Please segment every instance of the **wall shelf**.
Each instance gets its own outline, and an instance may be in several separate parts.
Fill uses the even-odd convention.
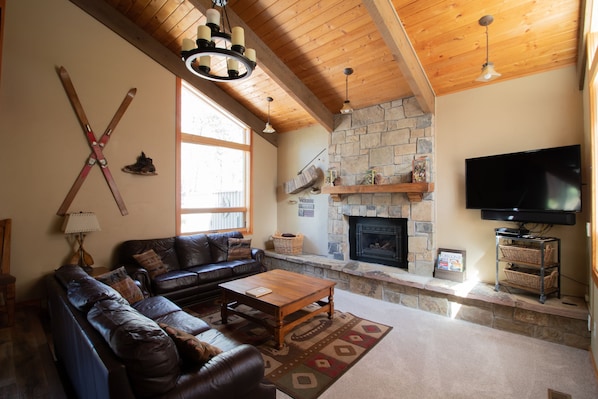
[[[326,186],[322,187],[321,192],[324,194],[329,194],[334,201],[341,201],[341,196],[348,194],[383,193],[397,193],[401,192],[407,194],[408,198],[411,202],[421,202],[424,194],[429,193],[434,191],[434,183],[421,182],[421,183],[380,184],[343,186]]]

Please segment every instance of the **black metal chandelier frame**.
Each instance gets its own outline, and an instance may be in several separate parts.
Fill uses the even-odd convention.
[[[230,81],[243,79],[249,77],[257,65],[256,62],[248,58],[245,54],[245,46],[236,44],[232,44],[231,34],[225,31],[224,26],[224,21],[221,26],[211,23],[206,23],[211,32],[211,40],[197,38],[195,42],[198,48],[187,50],[182,50],[181,53],[182,58],[188,70],[200,77],[213,81]],[[219,57],[225,61],[228,59],[234,59],[244,65],[245,72],[241,73],[237,70],[227,69],[227,75],[220,75],[213,73],[212,68],[208,66],[200,65],[200,57],[211,56]],[[228,0],[214,0],[211,7],[220,6],[223,11],[223,17],[220,21],[226,20],[229,32],[232,31],[226,8]],[[224,47],[217,47],[214,38],[218,38],[224,43]]]

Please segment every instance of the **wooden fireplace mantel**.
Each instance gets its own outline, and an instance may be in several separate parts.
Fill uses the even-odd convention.
[[[421,182],[421,183],[380,184],[366,185],[340,186],[323,186],[321,190],[322,194],[330,194],[333,201],[341,201],[341,196],[345,194],[383,193],[395,193],[402,192],[407,194],[408,199],[412,202],[421,202],[425,193],[429,193],[434,191],[434,183]]]

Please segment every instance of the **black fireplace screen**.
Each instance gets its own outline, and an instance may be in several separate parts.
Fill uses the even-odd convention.
[[[407,256],[408,252],[407,219],[402,218],[349,217],[349,231],[350,259],[387,265],[402,268],[408,268]]]

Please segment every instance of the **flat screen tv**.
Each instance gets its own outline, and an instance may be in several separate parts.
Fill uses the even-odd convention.
[[[483,219],[512,221],[522,223],[537,223],[575,225],[575,213],[581,211],[581,145],[567,146],[488,156],[466,159],[466,209],[480,209]]]

